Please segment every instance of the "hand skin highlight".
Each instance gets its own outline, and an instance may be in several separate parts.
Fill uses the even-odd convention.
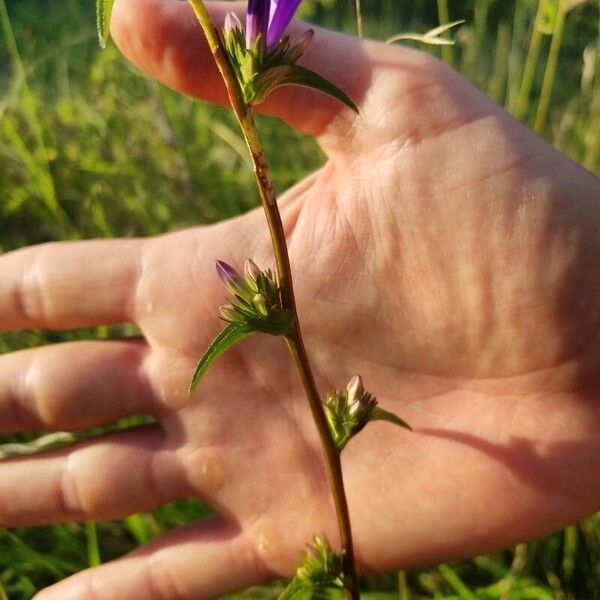
[[[371,423],[344,451],[343,462],[359,567],[364,572],[431,564],[503,548],[554,530],[600,509],[600,182],[547,145],[435,59],[416,51],[364,41],[319,29],[303,63],[339,84],[361,107],[359,118],[319,94],[298,89],[277,91],[261,109],[318,138],[329,158],[325,166],[281,197],[303,329],[321,392],[341,387],[358,371],[384,408],[395,411],[416,429],[412,434],[386,423]],[[155,415],[160,424],[140,431],[116,433],[63,450],[0,462],[0,524],[8,527],[74,520],[119,518],[181,497],[198,496],[217,510],[215,518],[166,534],[117,561],[81,573],[38,594],[37,600],[181,600],[205,599],[293,573],[302,547],[318,533],[337,541],[335,518],[314,427],[293,365],[281,340],[261,335],[243,343],[217,362],[191,399],[186,392],[195,361],[222,325],[215,314],[225,295],[214,270],[215,258],[240,267],[247,256],[264,266],[273,264],[267,230],[260,209],[230,221],[151,239],[55,243],[6,254],[0,258],[0,329],[67,328],[130,321],[142,328],[144,340],[67,343],[0,356],[0,431],[81,429],[140,412]],[[116,42],[128,59],[167,85],[209,101],[226,102],[223,89],[188,4],[172,0],[116,0],[111,28]],[[218,23],[232,4],[210,5]]]

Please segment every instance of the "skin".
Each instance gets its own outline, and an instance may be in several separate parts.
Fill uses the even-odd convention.
[[[529,132],[434,58],[402,47],[389,47],[319,30],[303,63],[339,84],[361,106],[360,118],[314,92],[278,90],[260,109],[317,138],[329,157],[324,167],[281,197],[303,330],[321,391],[342,387],[356,371],[385,408],[396,412],[414,426],[413,434],[384,422],[371,424],[344,449],[343,464],[360,570],[365,571],[424,565],[498,549],[544,534],[600,509],[600,235],[600,181]],[[0,357],[0,431],[77,429],[140,413],[154,414],[160,424],[141,431],[114,434],[69,448],[0,462],[0,525],[17,526],[73,520],[118,518],[184,496],[198,496],[216,509],[216,517],[165,535],[117,561],[81,573],[38,594],[37,600],[185,600],[209,598],[293,572],[301,548],[317,533],[338,541],[334,515],[316,436],[298,380],[281,339],[258,336],[239,345],[214,366],[191,399],[185,393],[196,360],[221,326],[215,314],[225,295],[212,264],[217,257],[239,267],[247,256],[264,265],[272,264],[270,245],[260,210],[220,224],[149,239],[59,243],[24,249],[0,257],[0,327],[5,330],[38,327],[63,329],[103,323],[136,322],[145,335],[141,340],[64,343]],[[116,0],[112,28],[115,41],[129,60],[166,84],[209,101],[224,102],[224,91],[187,3],[170,0]],[[215,21],[222,22],[225,6],[212,4]]]

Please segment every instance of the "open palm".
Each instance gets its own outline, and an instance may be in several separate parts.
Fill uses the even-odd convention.
[[[542,534],[599,508],[600,482],[587,475],[600,469],[600,406],[597,398],[600,345],[599,183],[595,178],[549,148],[435,60],[419,53],[319,31],[307,58],[313,68],[345,88],[362,106],[359,119],[311,92],[277,92],[264,109],[318,138],[329,156],[326,166],[281,198],[303,330],[321,392],[341,387],[357,371],[384,407],[396,412],[415,427],[413,434],[384,423],[371,424],[343,452],[344,469],[359,565],[364,570],[430,563],[502,547]],[[196,360],[220,327],[215,309],[223,300],[223,290],[212,268],[217,257],[238,266],[249,256],[262,266],[272,264],[269,239],[260,210],[224,223],[152,239],[46,245],[6,255],[0,260],[0,328],[64,328],[130,321],[140,326],[145,340],[81,342],[14,353],[0,359],[0,426],[3,432],[84,428],[134,414],[153,414],[160,424],[139,431],[119,433],[33,458],[14,459],[0,463],[0,523],[7,526],[69,520],[117,518],[184,496],[199,496],[217,510],[214,518],[165,535],[119,561],[83,573],[40,594],[45,599],[207,598],[292,572],[302,546],[316,533],[336,539],[335,518],[317,440],[296,374],[282,341],[265,335],[244,342],[218,361],[191,399],[186,391]],[[117,1],[112,25],[116,41],[128,57],[165,83],[215,102],[224,95],[187,4],[166,0]],[[214,5],[216,20],[222,19],[224,5]]]

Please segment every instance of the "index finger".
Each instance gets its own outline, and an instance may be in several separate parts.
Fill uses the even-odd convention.
[[[12,252],[0,257],[0,330],[35,328],[61,329],[126,322],[132,320],[136,283],[139,275],[142,240],[125,240],[105,241],[94,240],[81,242],[50,243]]]

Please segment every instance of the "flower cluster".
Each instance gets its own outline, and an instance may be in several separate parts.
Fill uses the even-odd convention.
[[[320,588],[333,587],[343,589],[343,578],[342,559],[340,555],[334,553],[328,540],[322,537],[315,537],[313,545],[308,547],[306,551],[302,554],[301,563],[297,571],[296,576],[297,580],[305,587]]]
[[[408,429],[411,427],[396,415],[380,408],[376,399],[373,395],[365,390],[360,375],[355,375],[347,385],[346,390],[337,390],[327,396],[324,406],[327,420],[333,440],[339,452],[343,449],[350,439],[365,427],[368,422],[376,420],[384,420]]]
[[[248,259],[245,264],[243,277],[234,269],[223,261],[217,261],[216,266],[217,272],[226,289],[232,296],[232,300],[220,307],[220,318],[229,323],[247,325],[251,330],[278,335],[285,335],[291,333],[292,321],[291,313],[281,307],[279,287],[271,269],[261,270],[252,260]]]
[[[293,39],[284,35],[301,0],[249,0],[248,4],[245,28],[235,13],[227,13],[222,34],[223,45],[230,63],[235,73],[244,101],[249,105],[259,104],[276,88],[285,85],[298,85],[311,88],[334,97],[356,112],[357,108],[344,92],[328,81],[311,71],[296,64],[307,49],[314,35],[313,30],[307,30]]]

